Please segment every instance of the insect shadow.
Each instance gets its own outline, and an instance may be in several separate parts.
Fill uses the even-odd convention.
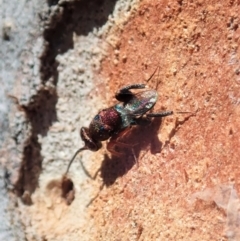
[[[117,178],[124,176],[139,160],[140,152],[149,150],[153,154],[160,153],[163,146],[161,142],[158,137],[158,132],[161,126],[162,122],[162,118],[154,118],[148,125],[132,127],[130,132],[128,136],[122,141],[128,142],[125,144],[132,143],[127,147],[118,151],[123,154],[120,156],[105,154],[101,166],[97,171],[94,176],[91,176],[84,166],[81,160],[80,162],[82,167],[86,175],[93,180],[95,180],[99,173],[102,179],[102,184],[99,189],[99,191],[89,202],[85,207],[89,207],[98,197],[100,193],[104,186],[108,187],[114,184]]]
[[[120,141],[123,141],[127,144],[129,144],[129,147],[119,148],[119,150],[122,154],[121,156],[117,156],[105,154],[104,159],[99,170],[98,170],[103,181],[103,185],[107,186],[111,186],[115,182],[117,178],[124,176],[139,160],[140,152],[148,151],[149,149],[152,154],[160,153],[162,148],[162,143],[158,137],[158,132],[160,128],[162,122],[162,118],[155,118],[152,122],[144,126],[140,126],[132,127],[130,133],[126,136]],[[97,175],[95,173],[94,177]]]

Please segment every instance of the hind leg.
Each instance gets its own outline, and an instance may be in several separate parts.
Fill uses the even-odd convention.
[[[120,156],[124,155],[120,152],[117,152],[115,149],[115,147],[119,147],[130,148],[135,145],[129,144],[124,143],[120,141],[119,140],[119,139],[125,136],[127,136],[131,129],[131,125],[130,127],[125,129],[119,133],[115,135],[112,136],[110,140],[107,144],[107,150],[113,154],[115,156]]]
[[[119,101],[122,102],[126,102],[130,100],[134,95],[130,90],[133,89],[143,89],[147,86],[144,84],[131,84],[133,85],[129,85],[122,88],[115,94],[115,98]]]
[[[150,117],[148,118],[153,117],[165,117],[173,114],[173,111],[161,111],[163,112],[153,113],[148,113],[147,112],[146,117]]]

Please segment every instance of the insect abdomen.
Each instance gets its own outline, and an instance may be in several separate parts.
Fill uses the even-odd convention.
[[[112,107],[106,109],[104,109],[99,112],[94,118],[90,125],[89,129],[90,131],[90,135],[93,139],[101,141],[104,141],[111,137],[114,132],[118,131],[118,129],[122,127],[121,126],[122,123],[120,114]]]

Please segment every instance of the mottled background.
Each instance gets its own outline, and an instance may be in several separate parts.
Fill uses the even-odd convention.
[[[209,1],[131,0],[71,1],[1,0],[0,5],[1,18],[0,23],[0,84],[0,127],[0,187],[0,240],[21,240],[68,241],[79,240],[197,240],[240,240],[239,221],[240,170],[239,166],[240,148],[240,128],[240,0],[221,1]],[[154,110],[172,110],[176,113],[162,120],[156,119],[148,126],[133,128],[121,141],[133,145],[122,149],[123,157],[114,157],[103,147],[97,154],[85,150],[72,165],[67,179],[62,183],[62,178],[70,159],[76,150],[83,145],[78,130],[83,126],[87,126],[98,110],[115,104],[114,93],[123,85],[146,82],[156,69],[159,69],[147,85],[158,90],[159,98]],[[96,180],[88,179],[80,164],[80,158],[92,176],[99,170]],[[192,114],[178,114],[177,111],[188,111]]]

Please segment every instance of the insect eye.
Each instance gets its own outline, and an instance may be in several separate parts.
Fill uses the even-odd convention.
[[[99,115],[97,115],[94,117],[94,121],[99,121],[100,119]]]

